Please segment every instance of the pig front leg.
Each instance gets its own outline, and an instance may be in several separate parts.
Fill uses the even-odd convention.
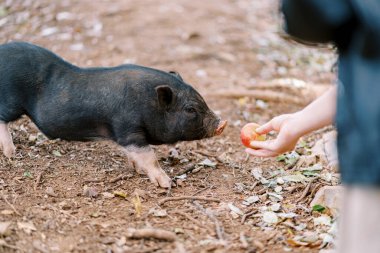
[[[171,185],[171,180],[160,166],[157,159],[153,149],[148,146],[144,147],[128,146],[123,148],[126,152],[129,160],[133,166],[139,174],[144,174],[148,176],[151,182],[158,186],[165,188],[169,188]]]
[[[16,149],[13,143],[12,137],[8,129],[7,123],[1,122],[0,120],[0,147],[2,150],[4,155],[9,158],[13,157],[15,153],[15,149]]]

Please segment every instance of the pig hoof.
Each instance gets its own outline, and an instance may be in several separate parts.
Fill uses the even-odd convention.
[[[171,180],[166,174],[164,171],[159,171],[156,173],[157,172],[149,174],[148,175],[148,176],[151,182],[155,184],[157,186],[159,186],[163,188],[170,188],[171,186],[172,181]]]

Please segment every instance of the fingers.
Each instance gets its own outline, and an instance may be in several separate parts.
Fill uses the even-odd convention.
[[[253,149],[262,149],[271,150],[271,151],[275,150],[275,141],[277,140],[268,140],[266,141],[254,141],[250,142],[250,147]]]
[[[248,148],[244,150],[246,151],[244,152],[246,152],[251,155],[255,156],[266,157],[273,157],[278,155],[279,154],[273,151],[262,149],[252,149]]]
[[[261,134],[266,134],[275,129],[273,127],[272,121],[270,121],[262,125],[255,130],[256,133]]]

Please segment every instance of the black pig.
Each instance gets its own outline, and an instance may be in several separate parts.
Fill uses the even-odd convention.
[[[147,174],[153,183],[162,187],[169,187],[171,183],[170,179],[160,167],[150,144],[156,145],[174,143],[178,141],[195,140],[214,136],[221,133],[226,125],[208,107],[202,97],[175,72],[167,72],[135,65],[125,65],[109,68],[82,68],[72,65],[48,50],[22,41],[0,45],[0,145],[5,156],[12,157],[16,149],[6,123],[16,120],[24,114],[28,115],[31,119],[47,137],[82,141],[98,139],[111,139],[123,147],[138,173]]]

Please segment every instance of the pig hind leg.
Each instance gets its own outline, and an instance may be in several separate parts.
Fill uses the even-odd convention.
[[[127,154],[128,158],[130,162],[139,174],[145,174],[149,177],[150,181],[156,185],[156,186],[160,186],[164,188],[169,188],[171,185],[171,180],[160,166],[153,150],[149,147],[140,148],[134,147],[126,147],[125,150]]]
[[[4,155],[9,158],[13,157],[15,153],[15,149],[16,149],[13,142],[12,137],[8,129],[8,124],[1,121],[0,122],[0,147],[2,150]]]

